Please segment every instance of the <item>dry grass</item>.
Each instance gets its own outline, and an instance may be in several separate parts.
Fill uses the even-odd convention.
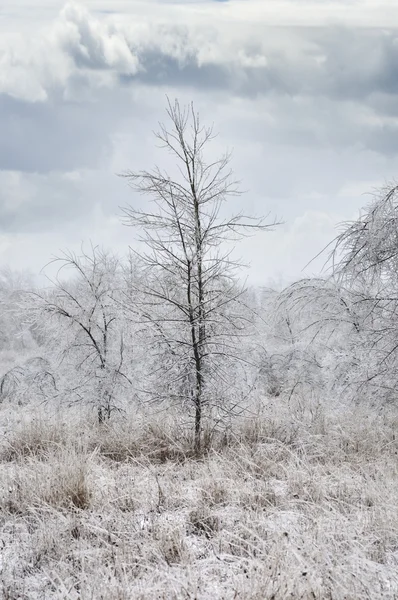
[[[0,454],[0,461],[16,461],[24,457],[45,457],[48,452],[67,444],[67,433],[64,426],[58,423],[50,423],[40,418],[28,422],[24,422],[15,430],[1,449]]]
[[[21,515],[29,514],[30,510],[46,506],[71,509],[75,508],[84,509],[89,508],[91,495],[88,474],[92,457],[83,452],[79,453],[71,448],[57,452],[47,454],[46,459],[40,461],[29,457],[23,464],[19,463],[4,466],[1,473],[2,477],[2,489],[0,493],[0,510]]]
[[[221,437],[210,443],[200,461],[190,455],[189,436],[176,418],[142,420],[136,414],[101,428],[86,415],[30,416],[13,425],[9,412],[2,421],[8,423],[1,450],[0,475],[0,597],[8,599],[52,598],[115,600],[120,599],[226,599],[241,598],[254,600],[296,598],[321,600],[390,599],[398,598],[398,444],[395,438],[398,413],[359,408],[329,409],[280,403],[262,408],[249,419],[238,424],[227,447]]]

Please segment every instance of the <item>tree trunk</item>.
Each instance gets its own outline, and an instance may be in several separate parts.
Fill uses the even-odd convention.
[[[201,441],[202,419],[202,410],[201,399],[197,398],[195,405],[196,405],[195,414],[195,435],[194,444],[195,456],[199,456],[201,452]]]

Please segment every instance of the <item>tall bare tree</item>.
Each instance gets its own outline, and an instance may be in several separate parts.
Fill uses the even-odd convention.
[[[142,290],[144,299],[141,308],[141,317],[153,326],[174,370],[174,387],[182,383],[181,393],[194,404],[194,444],[196,452],[201,451],[201,441],[203,409],[214,401],[215,390],[223,381],[225,394],[229,379],[232,383],[233,371],[225,369],[227,363],[245,360],[236,341],[246,335],[249,321],[242,308],[242,288],[237,281],[236,270],[240,265],[231,258],[231,246],[225,243],[255,231],[269,229],[275,224],[240,213],[232,216],[224,216],[223,204],[229,197],[239,195],[238,183],[234,180],[229,166],[230,154],[226,153],[217,160],[209,160],[205,154],[214,136],[212,127],[203,126],[193,106],[181,107],[177,101],[168,103],[167,113],[170,123],[170,129],[161,123],[156,137],[162,147],[172,154],[177,164],[175,177],[157,167],[150,171],[130,171],[124,174],[133,189],[151,198],[152,208],[142,210],[131,206],[124,209],[124,222],[141,230],[141,238],[148,250],[140,255],[146,267],[146,283]]]

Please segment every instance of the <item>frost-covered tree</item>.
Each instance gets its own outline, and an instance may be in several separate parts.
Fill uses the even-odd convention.
[[[48,393],[54,392],[54,386],[55,382],[50,370],[48,361],[43,357],[45,340],[35,327],[26,326],[21,314],[20,305],[27,291],[33,287],[33,277],[25,272],[18,272],[5,268],[0,271],[0,401],[7,400],[22,404],[36,397],[42,398]]]
[[[334,271],[334,276],[345,289],[349,290],[351,306],[358,316],[359,342],[362,352],[355,379],[361,390],[378,397],[395,398],[398,381],[398,186],[391,186],[381,190],[373,199],[356,221],[346,224],[343,231],[338,237],[332,254]]]
[[[114,255],[93,246],[90,251],[77,255],[72,252],[67,252],[51,261],[59,265],[58,273],[48,290],[28,293],[27,307],[31,322],[37,327],[45,329],[50,348],[57,358],[60,370],[66,373],[68,397],[88,401],[96,406],[100,422],[109,417],[115,406],[115,397],[119,386],[130,382],[124,370],[126,357],[123,327],[119,302],[122,282],[119,261]]]
[[[357,363],[356,349],[360,338],[359,334],[363,326],[361,316],[356,309],[351,292],[332,276],[328,278],[310,278],[297,281],[282,291],[275,300],[274,309],[275,336],[280,342],[279,371],[288,389],[306,387],[309,391],[315,387],[324,389],[348,383],[347,375]]]
[[[195,450],[200,452],[203,411],[210,406],[225,406],[225,401],[233,397],[234,376],[240,365],[249,360],[242,351],[242,340],[248,333],[250,320],[242,305],[243,290],[236,277],[236,270],[239,265],[231,259],[231,249],[223,244],[251,232],[269,229],[271,225],[262,220],[242,215],[224,216],[223,204],[230,197],[240,193],[229,168],[229,153],[215,160],[208,157],[208,147],[213,137],[213,128],[203,126],[193,106],[183,108],[176,102],[168,105],[167,113],[171,128],[162,125],[156,136],[161,145],[173,156],[177,164],[176,177],[157,167],[150,171],[126,172],[131,188],[151,198],[151,206],[142,210],[131,206],[124,209],[125,223],[140,229],[147,251],[141,254],[145,272],[145,283],[142,287],[141,318],[153,329],[159,360],[159,374],[166,388],[165,394],[189,403],[194,407]]]
[[[284,355],[289,354],[288,338],[294,341],[291,345],[300,358],[294,372],[305,374],[306,357],[311,357],[307,365],[318,363],[322,370],[322,385],[341,392],[350,389],[355,398],[395,399],[398,382],[398,188],[394,186],[380,190],[356,221],[345,223],[340,234],[335,238],[330,258],[330,273],[328,277],[308,279],[296,282],[280,293],[275,311],[279,336],[285,332],[286,341]],[[286,376],[290,367],[279,370]]]
[[[22,352],[34,349],[36,345],[34,337],[34,332],[23,327],[19,312],[15,309],[18,305],[22,294],[27,290],[33,288],[33,279],[30,273],[14,271],[8,268],[4,268],[0,270],[0,351],[5,350],[11,352]]]

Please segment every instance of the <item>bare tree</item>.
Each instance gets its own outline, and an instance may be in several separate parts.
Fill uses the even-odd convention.
[[[297,281],[282,291],[275,300],[273,314],[275,338],[279,343],[278,360],[278,371],[281,377],[289,381],[289,387],[298,391],[304,384],[311,389],[318,385],[325,389],[327,385],[333,387],[347,384],[347,374],[359,363],[355,350],[361,340],[363,320],[354,301],[357,297],[337,279],[332,276],[328,278],[313,277]]]
[[[129,381],[122,369],[124,361],[124,344],[122,328],[120,326],[117,299],[119,276],[119,264],[116,257],[93,246],[90,252],[82,252],[80,256],[68,251],[51,262],[59,264],[59,269],[50,289],[46,291],[29,292],[28,296],[34,301],[28,306],[32,321],[40,327],[44,323],[47,328],[53,326],[53,337],[60,360],[73,369],[73,384],[69,391],[80,397],[87,393],[93,396],[92,402],[97,406],[99,422],[109,417],[114,406],[114,392],[121,380]],[[66,269],[70,270],[68,278],[60,279]]]
[[[329,255],[330,277],[309,279],[296,282],[281,293],[278,300],[277,313],[290,315],[298,339],[319,356],[323,367],[328,366],[330,379],[333,387],[343,384],[345,389],[350,386],[356,398],[370,397],[378,400],[395,398],[398,379],[398,186],[392,185],[382,189],[376,194],[357,220],[343,224],[341,232],[327,248],[333,247]]]
[[[21,322],[20,315],[16,309],[25,290],[33,288],[33,278],[29,273],[13,271],[8,268],[2,268],[0,271],[0,351],[5,348],[12,349],[19,352],[31,349],[33,350],[36,346],[33,331],[26,331]]]
[[[366,390],[371,395],[375,392],[378,397],[395,398],[398,381],[398,193],[398,187],[394,184],[383,188],[377,193],[358,219],[351,223],[346,223],[342,232],[336,239],[331,256],[334,276],[340,284],[349,290],[351,305],[361,320],[359,343],[362,349],[361,369],[356,378],[362,393]]]
[[[177,174],[174,178],[157,167],[150,171],[128,171],[125,175],[133,189],[152,198],[152,208],[142,210],[130,206],[124,209],[124,223],[140,229],[148,251],[140,254],[146,269],[146,283],[142,290],[144,299],[141,306],[141,318],[152,325],[168,358],[167,368],[173,371],[173,387],[180,383],[180,393],[194,405],[194,445],[197,453],[201,450],[203,408],[213,403],[216,386],[224,381],[224,393],[228,393],[228,380],[232,380],[233,371],[226,369],[226,363],[245,361],[236,342],[248,334],[249,319],[242,309],[242,287],[237,283],[236,270],[240,265],[231,258],[231,248],[224,247],[225,243],[255,231],[269,229],[276,224],[240,214],[224,218],[223,204],[228,198],[239,194],[238,184],[232,177],[228,153],[216,160],[208,160],[204,154],[214,136],[212,127],[203,126],[193,106],[182,108],[177,101],[168,102],[167,114],[171,125],[169,129],[162,123],[156,137],[162,147],[172,154],[177,164]]]
[[[295,337],[300,336],[307,331],[315,338],[323,331],[328,340],[336,333],[343,329],[347,331],[353,330],[358,333],[361,327],[360,316],[356,314],[352,293],[334,278],[314,278],[316,277],[297,281],[282,291],[279,295],[277,301],[277,312],[285,311],[284,317],[290,336]],[[294,321],[295,336],[293,336],[290,320]]]

